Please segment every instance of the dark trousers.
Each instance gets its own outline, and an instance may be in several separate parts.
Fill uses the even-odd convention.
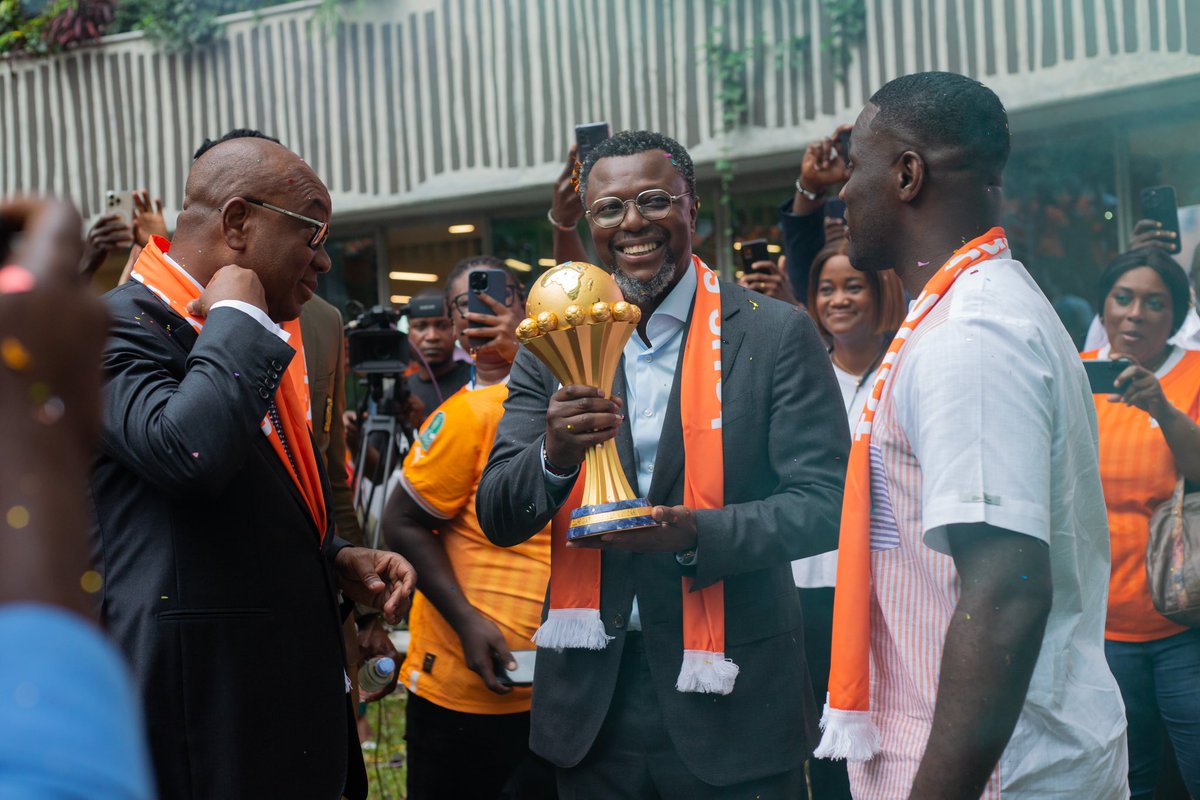
[[[1193,629],[1163,639],[1138,643],[1105,641],[1105,652],[1109,666],[1118,683],[1126,709],[1128,727],[1129,779],[1132,796],[1136,800],[1153,797],[1163,766],[1164,733],[1169,736],[1183,781],[1194,798],[1200,798],[1200,629]]]
[[[803,613],[805,655],[818,709],[823,709],[825,705],[830,667],[834,588],[798,588]],[[809,779],[813,800],[851,800],[846,761],[811,758],[808,762]]]
[[[410,693],[406,701],[407,783],[407,800],[554,800],[556,793],[553,766],[529,751],[529,713],[490,715],[469,714],[446,709]]]
[[[618,680],[608,714],[590,751],[578,766],[558,770],[559,796],[564,800],[749,800],[794,800],[807,797],[802,769],[732,786],[714,786],[703,782],[688,771],[676,752],[664,725],[654,689],[641,635],[632,632],[626,636]],[[714,731],[712,735],[727,737],[730,747],[749,746],[727,731]]]

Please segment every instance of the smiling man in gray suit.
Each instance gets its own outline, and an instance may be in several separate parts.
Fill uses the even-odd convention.
[[[789,305],[720,282],[721,436],[724,474],[724,508],[694,509],[683,506],[685,462],[680,412],[682,361],[701,268],[693,268],[692,242],[698,205],[691,159],[679,143],[654,132],[621,132],[595,148],[582,167],[580,189],[595,247],[629,300],[643,311],[638,329],[627,345],[610,398],[587,386],[560,386],[547,369],[523,348],[513,366],[506,409],[476,500],[482,528],[499,545],[516,545],[541,529],[567,500],[587,448],[614,437],[627,478],[654,505],[659,527],[602,537],[599,613],[609,642],[600,649],[538,649],[530,742],[534,750],[558,766],[560,795],[569,798],[673,798],[794,797],[804,792],[803,764],[815,743],[817,718],[803,656],[802,620],[788,562],[835,548],[848,443],[844,413],[826,351],[808,317]],[[724,582],[724,655],[740,669],[731,691],[723,694],[676,690],[684,649],[681,577],[693,576],[695,590]]]

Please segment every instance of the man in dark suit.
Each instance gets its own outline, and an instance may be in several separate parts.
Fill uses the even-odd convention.
[[[274,141],[236,137],[202,152],[191,167],[174,242],[154,237],[141,254],[130,282],[105,295],[114,322],[106,349],[102,452],[91,476],[97,523],[93,544],[104,580],[102,619],[129,656],[143,696],[159,792],[163,798],[366,797],[365,777],[347,697],[338,592],[399,619],[414,585],[412,569],[401,557],[352,546],[334,534],[328,481],[295,393],[305,378],[293,368],[300,310],[330,262],[323,246],[332,205],[326,188],[303,160]]]
[[[684,494],[684,442],[680,419],[681,364],[696,286],[691,248],[697,205],[691,159],[681,145],[659,134],[624,131],[596,147],[583,165],[580,187],[597,253],[609,265],[625,296],[643,310],[638,331],[627,346],[610,398],[589,387],[559,385],[529,351],[521,350],[511,373],[506,409],[477,497],[478,517],[491,540],[507,546],[523,541],[547,523],[567,498],[586,449],[615,436],[628,481],[654,505],[659,527],[602,537],[600,616],[611,641],[602,650],[539,648],[535,673],[531,739],[533,749],[559,767],[559,789],[563,798],[671,798],[796,797],[804,791],[803,763],[815,742],[817,717],[804,661],[800,610],[788,562],[835,547],[848,442],[844,415],[828,357],[808,317],[793,307],[721,282],[720,356],[725,507],[696,510],[680,505]],[[730,694],[703,694],[676,690],[683,653],[681,577],[693,575],[696,590],[724,581],[725,655],[741,668]],[[642,205],[649,190],[663,190],[656,202]]]

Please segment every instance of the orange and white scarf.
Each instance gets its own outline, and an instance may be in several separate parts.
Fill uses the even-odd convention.
[[[828,697],[821,723],[823,737],[814,755],[819,758],[867,761],[880,750],[880,733],[870,718],[870,610],[871,592],[870,537],[871,496],[870,447],[872,425],[882,401],[885,387],[901,350],[918,326],[964,271],[1007,250],[1008,245],[1003,229],[996,227],[964,245],[929,279],[894,338],[881,363],[868,400],[854,431],[847,471],[840,531]]]
[[[690,326],[684,350],[680,394],[680,408],[684,447],[684,504],[693,509],[723,508],[724,496],[721,388],[721,318],[720,285],[716,274],[693,255],[693,264],[698,278]],[[601,553],[593,549],[567,547],[566,535],[572,511],[581,504],[584,482],[581,469],[568,500],[552,520],[550,607],[547,618],[533,638],[539,647],[603,649],[612,637],[607,635],[600,615]],[[724,583],[719,582],[698,591],[692,591],[693,577],[681,578],[684,653],[676,687],[679,692],[730,694],[739,668],[725,657]]]
[[[288,343],[297,351],[281,379],[274,399],[282,427],[295,463],[294,469],[285,451],[283,442],[267,415],[262,419],[261,428],[306,502],[322,541],[326,532],[326,513],[324,496],[310,432],[311,416],[309,389],[299,319],[284,323],[281,327],[289,336]],[[170,244],[164,237],[152,236],[150,241],[140,254],[131,273],[131,278],[141,283],[199,332],[203,329],[204,318],[194,316],[187,311],[187,304],[201,295],[202,287],[189,275],[166,257]],[[192,458],[204,458],[203,453],[191,453]]]

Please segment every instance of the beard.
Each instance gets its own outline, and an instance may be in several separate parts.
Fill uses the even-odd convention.
[[[612,270],[613,277],[627,302],[641,306],[652,303],[665,295],[672,286],[677,267],[675,254],[668,248],[663,262],[658,271],[648,281],[641,281],[625,274],[618,269]]]

